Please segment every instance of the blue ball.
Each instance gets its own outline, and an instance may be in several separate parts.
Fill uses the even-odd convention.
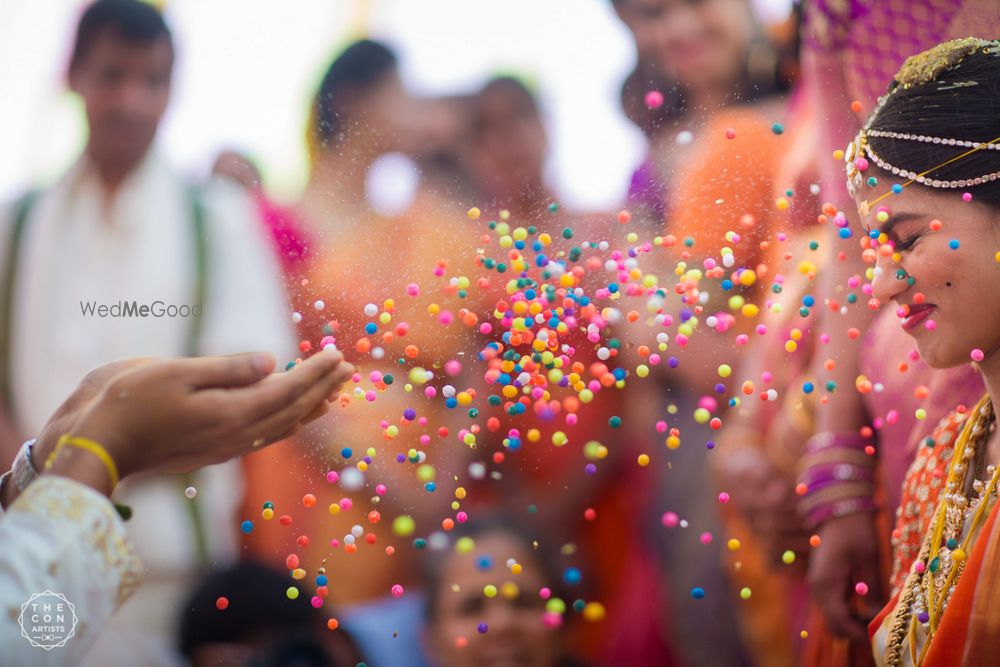
[[[246,534],[251,533],[254,527],[253,521],[248,520],[244,520],[241,525],[241,531]]]
[[[699,600],[705,597],[705,590],[699,587],[696,587],[691,590],[691,594],[692,598]]]

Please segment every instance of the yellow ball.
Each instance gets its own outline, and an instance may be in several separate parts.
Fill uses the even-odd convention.
[[[478,220],[481,215],[481,210],[477,207],[472,207],[467,211],[467,215],[469,219],[474,220]]]
[[[787,565],[791,565],[795,562],[796,556],[794,552],[790,550],[785,550],[782,555],[782,562]]]
[[[606,611],[602,604],[598,602],[590,602],[585,607],[583,613],[584,619],[590,622],[597,622],[603,620],[606,614]]]
[[[741,599],[746,600],[750,599],[752,595],[752,591],[749,587],[745,587],[741,589],[740,594]]]
[[[495,598],[498,593],[498,588],[494,585],[490,584],[485,586],[483,590],[484,594],[487,598]]]
[[[650,462],[650,457],[646,454],[640,454],[637,459],[638,464],[642,467],[647,467]]]
[[[736,551],[741,548],[741,541],[735,538],[730,538],[727,543],[727,548],[731,551]]]
[[[731,367],[726,364],[721,364],[717,370],[719,376],[723,378],[727,378],[731,375],[732,371]]]

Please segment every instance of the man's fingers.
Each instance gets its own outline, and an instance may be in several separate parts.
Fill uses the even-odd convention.
[[[248,427],[248,432],[257,437],[272,439],[283,435],[293,428],[305,422],[307,417],[327,403],[327,397],[332,390],[335,374],[326,374],[292,402],[276,412]]]
[[[267,419],[292,404],[312,387],[318,384],[327,386],[328,382],[327,377],[335,372],[343,359],[338,352],[323,351],[308,359],[299,366],[288,371],[272,375],[257,385],[235,389],[225,397],[237,406],[247,423],[253,424]]]
[[[245,387],[258,382],[269,375],[274,369],[276,361],[272,354],[256,352],[222,357],[210,357],[178,360],[174,363],[182,365],[188,382],[193,386],[200,389],[213,388],[228,388]]]

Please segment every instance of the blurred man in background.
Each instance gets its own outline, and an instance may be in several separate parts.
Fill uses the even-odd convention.
[[[153,355],[166,357],[231,353],[248,349],[267,350],[286,360],[294,351],[292,335],[284,321],[287,308],[275,259],[248,199],[236,188],[217,183],[198,188],[177,175],[158,156],[152,144],[170,97],[174,50],[170,32],[158,10],[137,0],[97,0],[82,14],[68,70],[69,86],[83,101],[89,129],[87,144],[77,163],[51,188],[19,198],[0,225],[0,393],[9,430],[24,437],[39,431],[47,416],[89,369],[119,357]],[[87,665],[172,665],[181,663],[172,645],[180,598],[205,565],[227,563],[237,555],[238,542],[236,510],[243,494],[239,464],[229,463],[188,476],[160,476],[124,483],[117,497],[139,514],[157,519],[129,525],[130,536],[146,569],[146,585],[122,607],[83,663]],[[43,467],[28,445],[21,448],[27,476]]]

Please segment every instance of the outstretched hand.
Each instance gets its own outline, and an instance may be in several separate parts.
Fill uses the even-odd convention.
[[[46,454],[54,448],[54,440],[64,433],[93,440],[103,445],[114,461],[122,478],[138,473],[187,471],[234,458],[294,434],[301,425],[324,414],[336,392],[355,370],[337,351],[322,351],[288,372],[274,374],[275,360],[270,354],[253,353],[224,357],[166,360],[143,359],[109,365],[91,373],[44,428],[40,446]],[[67,457],[79,464],[88,455],[74,451],[67,456],[60,454],[55,472],[65,472]],[[95,460],[86,462],[93,472]]]

